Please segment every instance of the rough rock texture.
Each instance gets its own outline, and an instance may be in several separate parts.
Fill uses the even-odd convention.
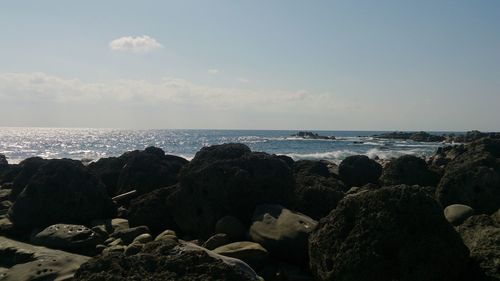
[[[24,243],[15,241],[4,237],[0,237],[0,280],[7,281],[17,281],[48,280],[60,281],[65,280],[70,280],[73,275],[80,266],[90,258],[83,256],[69,253],[57,250],[34,246]]]
[[[302,160],[294,163],[293,168],[295,180],[295,197],[294,209],[316,219],[326,216],[330,211],[336,207],[337,203],[344,197],[345,185],[339,180],[332,176],[327,165],[319,161],[314,161]]]
[[[445,207],[452,204],[462,204],[470,206],[479,214],[483,213],[490,214],[494,212],[500,208],[500,140],[494,139],[483,139],[466,145],[464,151],[446,165],[445,172],[436,190],[436,196],[440,203]]]
[[[254,213],[253,222],[249,231],[249,236],[252,241],[260,244],[270,252],[270,254],[280,259],[300,264],[307,261],[307,252],[309,234],[313,231],[317,224],[317,222],[309,217],[299,213],[295,213],[279,205],[258,205]]]
[[[180,176],[180,188],[175,192],[172,201],[175,205],[173,211],[175,221],[182,231],[205,239],[214,233],[214,227],[218,219],[224,216],[229,215],[236,217],[245,224],[250,221],[255,206],[261,203],[280,203],[287,204],[291,199],[293,192],[293,179],[291,170],[287,164],[278,157],[264,153],[252,152],[247,146],[240,144],[225,144],[202,148],[185,168]]]
[[[468,218],[474,214],[474,209],[468,206],[460,204],[452,204],[454,205],[450,205],[444,209],[444,215],[447,220],[453,225],[456,226],[461,224]]]
[[[93,176],[88,173],[80,162],[66,159],[61,160],[51,160],[46,164],[39,168],[38,172],[32,176],[25,188],[9,211],[9,216],[17,229],[28,231],[36,227],[43,228],[57,223],[86,224],[95,219],[105,218],[114,216],[115,207],[111,200],[108,196],[105,187]]]
[[[180,281],[207,280],[205,281],[226,280],[257,281],[259,279],[254,271],[247,265],[239,260],[221,256],[193,244],[185,242],[179,243],[171,239],[164,239],[146,244],[140,252],[134,255],[127,256],[123,254],[115,253],[101,256],[90,261],[82,265],[75,275],[75,281],[87,281],[108,280],[112,281],[125,280],[151,280]]]
[[[382,166],[374,160],[371,159],[364,155],[353,155],[355,156],[350,156],[343,160],[339,166],[339,175],[343,182],[349,187],[354,186],[362,186],[368,183],[377,183],[379,178],[382,173]]]
[[[141,194],[149,192],[158,188],[172,185],[178,182],[178,175],[182,167],[188,163],[186,159],[176,156],[164,154],[163,150],[153,147],[149,147],[142,151],[131,151],[119,157],[126,160],[120,173],[117,184],[117,193],[124,193],[135,189]]]
[[[31,242],[36,245],[44,246],[50,248],[85,254],[91,253],[95,250],[95,246],[101,242],[101,238],[92,230],[82,225],[56,224],[46,228],[32,237]]]
[[[496,281],[500,280],[500,225],[487,215],[471,216],[461,225],[457,229],[463,240],[470,250],[471,257],[476,262],[483,273],[489,278]]]
[[[43,159],[39,157],[32,157],[24,160],[19,163],[19,167],[20,171],[15,177],[13,181],[11,197],[12,200],[15,200],[19,194],[23,191],[25,187],[28,183],[32,176],[33,176],[37,173],[39,168],[49,162],[49,160]]]
[[[145,225],[150,229],[153,234],[157,234],[166,229],[172,229],[177,230],[177,227],[172,216],[172,205],[168,197],[179,187],[177,186],[171,186],[158,189],[143,195],[131,201],[129,209],[129,219],[130,225],[135,226]],[[184,206],[185,209],[188,206]]]
[[[125,160],[121,158],[115,157],[111,157],[107,158],[102,158],[95,162],[90,163],[87,167],[88,171],[102,181],[106,187],[108,193],[111,197],[116,195],[118,179],[120,175],[122,169],[125,164]]]
[[[445,219],[438,203],[419,188],[402,185],[394,187],[385,187],[375,191],[363,192],[345,198],[328,216],[321,220],[316,230],[311,234],[309,246],[310,260],[310,268],[319,280],[371,280],[375,281],[400,280],[456,280],[462,275],[460,269],[465,268],[468,258],[468,251],[458,235],[453,228]]]
[[[436,186],[439,180],[438,174],[429,169],[426,162],[422,158],[412,155],[405,155],[392,160],[384,167],[382,175],[380,178],[381,183],[386,186],[403,184],[427,186]]]

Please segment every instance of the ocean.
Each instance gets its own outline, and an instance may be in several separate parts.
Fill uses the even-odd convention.
[[[180,130],[176,129],[156,130],[100,129],[68,128],[16,128],[6,127],[0,129],[0,154],[4,154],[10,163],[18,163],[25,158],[36,156],[47,158],[65,158],[95,160],[105,157],[118,156],[127,151],[154,146],[162,148],[166,153],[177,155],[190,160],[203,146],[234,142],[247,144],[253,151],[261,151],[273,154],[285,154],[297,160],[304,159],[327,160],[338,163],[349,155],[363,154],[372,158],[377,157],[384,159],[410,154],[421,156],[430,156],[442,143],[424,143],[411,141],[375,139],[371,135],[383,133],[382,131],[313,131],[321,135],[336,136],[336,140],[313,140],[290,137],[298,131],[286,130]]]

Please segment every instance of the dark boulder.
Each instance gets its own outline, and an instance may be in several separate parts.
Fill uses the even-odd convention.
[[[37,173],[39,168],[49,162],[49,160],[38,157],[32,157],[24,160],[19,163],[20,171],[16,176],[13,181],[11,197],[12,200],[15,200],[17,197],[23,190],[33,175]]]
[[[316,219],[323,217],[336,207],[338,201],[344,197],[345,185],[339,180],[332,176],[327,165],[323,162],[317,161],[302,160],[294,163],[293,167],[295,182],[295,197],[294,209]]]
[[[487,215],[471,216],[461,225],[457,229],[461,236],[465,244],[470,250],[471,257],[479,267],[480,271],[489,278],[488,280],[500,281],[500,225]]]
[[[171,186],[158,189],[143,195],[131,201],[128,215],[130,226],[139,226],[144,225],[148,227],[153,234],[158,234],[167,229],[171,229],[178,230],[172,216],[172,205],[170,201],[170,196],[178,186]],[[189,208],[189,205],[184,207]]]
[[[461,271],[468,262],[468,251],[459,236],[443,216],[441,206],[431,197],[419,188],[402,185],[393,187],[386,187],[373,191],[360,193],[346,197],[328,216],[321,220],[315,231],[311,235],[309,241],[310,268],[319,280],[371,280],[375,281],[400,280],[457,280],[461,275]]]
[[[180,179],[180,187],[173,195],[172,203],[174,203],[173,214],[176,223],[184,233],[188,233],[196,237],[207,238],[214,234],[214,227],[218,219],[229,214],[235,217],[245,224],[249,223],[255,206],[262,203],[273,203],[288,204],[291,200],[293,193],[293,177],[290,167],[278,157],[264,153],[251,152],[249,148],[242,144],[225,144],[202,148],[188,165],[183,169]]]
[[[85,224],[94,219],[107,218],[113,216],[116,209],[103,184],[85,170],[84,166],[78,161],[66,159],[50,160],[33,175],[9,211],[9,216],[17,229],[28,230],[38,227],[42,228],[56,223]]]
[[[31,242],[36,245],[44,246],[49,248],[63,250],[76,253],[85,254],[90,254],[95,253],[95,246],[101,242],[102,244],[102,239],[92,230],[82,225],[56,224],[46,228],[32,237]]]
[[[494,212],[500,208],[500,140],[492,139],[483,139],[464,146],[464,151],[446,165],[445,172],[438,185],[436,192],[436,196],[440,203],[445,207],[454,204],[462,204],[470,206],[479,214],[484,213],[489,214]]]
[[[158,148],[150,147],[143,151],[133,151],[120,156],[120,159],[125,159],[125,164],[122,169],[117,182],[117,193],[124,193],[133,190],[137,190],[139,194],[144,194],[158,188],[172,185],[178,182],[178,175],[182,167],[189,162],[185,159],[177,156],[169,155],[165,155],[163,151]]]
[[[108,158],[102,158],[95,162],[90,163],[87,167],[88,171],[102,181],[106,187],[108,195],[112,196],[116,195],[118,179],[120,175],[122,169],[126,162],[123,159],[115,157],[110,157]]]
[[[392,160],[384,167],[382,175],[380,178],[381,183],[386,186],[404,184],[411,185],[432,186],[436,186],[439,180],[438,174],[428,168],[427,163],[422,158],[411,155],[405,155]]]
[[[339,175],[343,182],[349,187],[354,186],[362,186],[368,183],[377,183],[379,178],[382,173],[382,166],[374,160],[371,159],[364,155],[353,155],[355,156],[350,156],[343,160],[339,166]]]
[[[137,253],[129,256],[119,253],[106,254],[90,260],[81,266],[74,276],[74,281],[87,281],[108,280],[112,281],[125,280],[144,280],[187,281],[202,280],[206,281],[225,280],[258,281],[259,279],[255,272],[246,264],[239,260],[222,256],[190,243],[184,242],[177,242],[172,239],[161,239],[161,240],[148,243]]]
[[[3,166],[7,166],[8,164],[8,162],[6,156],[2,154],[0,154],[0,167]]]

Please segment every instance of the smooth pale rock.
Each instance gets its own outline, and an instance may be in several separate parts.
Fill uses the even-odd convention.
[[[120,238],[125,244],[129,244],[137,237],[142,234],[149,233],[149,229],[145,226],[139,226],[137,227],[116,231],[109,236],[115,238]]]
[[[108,280],[152,280],[175,281],[190,281],[194,280],[213,281],[227,280],[242,281],[254,281],[261,280],[253,270],[246,264],[240,260],[216,254],[203,248],[187,242],[178,242],[171,239],[161,239],[163,240],[147,243],[139,253],[128,256],[124,254],[102,255],[91,260],[87,263],[81,266],[75,276],[75,281]]]
[[[261,246],[260,244],[252,242],[245,241],[243,242],[236,242],[219,247],[213,250],[214,253],[229,257],[235,258],[241,260],[250,265],[253,269],[258,270],[264,266],[268,262],[269,256],[268,251]]]
[[[144,244],[139,242],[134,242],[132,243],[126,247],[124,252],[126,256],[134,255],[140,252],[144,246]]]
[[[114,233],[115,232],[123,230],[131,228],[130,227],[129,222],[127,219],[119,218],[115,218],[111,220],[111,225]]]
[[[241,222],[240,220],[232,216],[224,216],[217,221],[215,228],[215,232],[218,233],[223,233],[227,234],[230,238],[237,239],[241,238],[245,235],[246,231],[245,227]]]
[[[9,281],[53,280],[58,281],[66,280],[70,280],[78,268],[90,258],[65,252],[32,245],[12,240],[5,237],[0,237],[0,259],[3,265],[7,266],[0,273],[0,280]]]
[[[474,209],[466,205],[458,204],[454,204],[449,206],[444,209],[444,215],[447,220],[453,225],[455,226],[459,225],[465,221],[468,218],[474,214]]]
[[[377,190],[361,193],[347,197],[340,202],[336,209],[320,221],[316,229],[309,238],[310,269],[317,279],[323,281],[369,280],[374,281],[401,280],[418,280],[451,281],[458,280],[467,271],[468,251],[452,225],[447,222],[443,215],[442,207],[420,187],[401,186],[383,187]]]
[[[272,205],[264,204],[256,207],[254,214],[253,222],[250,228],[249,235],[252,241],[260,244],[270,252],[270,254],[281,259],[299,264],[307,261],[307,247],[309,234],[313,231],[317,224],[317,222],[311,218],[299,213],[295,213],[279,205]]]
[[[170,239],[177,239],[177,235],[175,231],[167,229],[158,235],[155,239],[155,241],[157,241],[165,238]]]
[[[471,216],[463,223],[457,227],[457,230],[460,234],[465,244],[470,250],[470,256],[478,265],[481,271],[492,280],[496,281],[500,280],[500,225],[489,216],[485,215]],[[481,280],[476,278],[471,278],[468,280]]]
[[[228,235],[224,233],[217,233],[204,242],[202,246],[207,249],[210,250],[212,250],[221,246],[228,244],[232,242]]]
[[[31,242],[34,244],[51,248],[76,252],[89,252],[93,250],[97,244],[98,244],[102,241],[95,232],[88,228],[82,225],[56,224],[46,228],[32,237]]]
[[[144,233],[136,237],[133,241],[133,243],[140,243],[144,244],[153,240],[152,236],[148,233]]]

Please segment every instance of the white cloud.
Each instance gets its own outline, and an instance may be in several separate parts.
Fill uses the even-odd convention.
[[[212,75],[215,75],[219,73],[219,70],[215,69],[208,69],[208,73]]]
[[[146,53],[164,47],[153,38],[144,34],[143,36],[139,36],[135,37],[129,36],[119,38],[111,41],[109,44],[110,49],[114,51],[123,51],[135,53]]]
[[[237,80],[238,82],[243,84],[247,84],[251,82],[249,79],[243,78],[238,78]]]

